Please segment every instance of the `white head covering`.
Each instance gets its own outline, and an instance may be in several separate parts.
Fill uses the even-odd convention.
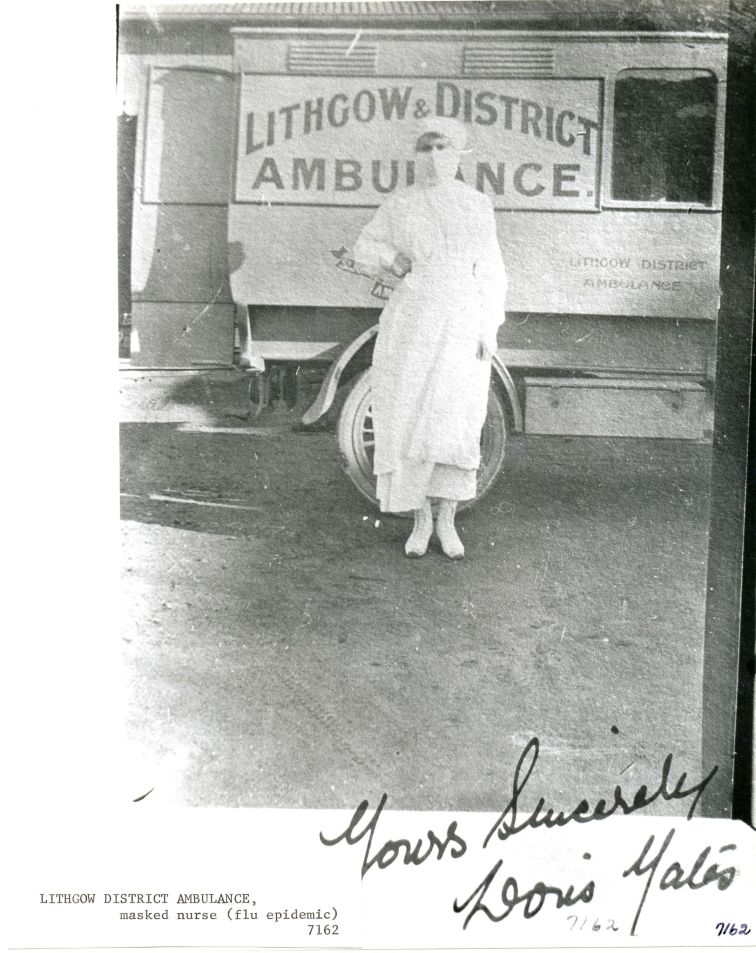
[[[449,139],[454,149],[461,152],[464,148],[467,140],[467,131],[464,124],[458,120],[449,117],[429,116],[418,121],[418,129],[417,136],[429,133],[437,133]]]

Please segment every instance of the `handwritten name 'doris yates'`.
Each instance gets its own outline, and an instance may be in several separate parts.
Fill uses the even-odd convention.
[[[685,771],[672,780],[672,754],[665,756],[658,783],[652,788],[644,784],[627,796],[617,784],[611,797],[598,799],[593,805],[583,798],[569,811],[547,806],[544,796],[537,798],[535,808],[527,813],[520,806],[539,756],[539,739],[534,737],[525,746],[516,765],[509,800],[483,840],[481,849],[486,850],[491,843],[506,842],[528,829],[565,827],[570,824],[585,824],[640,811],[657,801],[679,801],[688,803],[687,821],[692,818],[702,794],[717,772],[717,766],[696,783],[689,783]],[[554,885],[539,881],[533,885],[520,885],[515,877],[506,874],[503,858],[498,858],[473,890],[453,902],[453,911],[463,917],[463,930],[478,915],[498,923],[517,911],[526,919],[534,918],[549,902],[557,909],[589,904],[596,894],[596,884],[591,878],[580,884]],[[653,834],[623,870],[622,877],[639,884],[640,896],[630,933],[635,935],[644,905],[652,886],[660,890],[701,889],[712,885],[719,890],[726,890],[736,877],[736,868],[728,864],[737,845],[730,843],[720,846],[715,853],[712,845],[704,847],[690,868],[686,869],[670,851],[676,830],[673,826],[659,845]],[[320,841],[327,846],[365,844],[360,872],[363,878],[372,870],[386,869],[396,862],[418,866],[429,860],[459,859],[468,852],[468,843],[460,832],[458,820],[452,820],[442,836],[429,829],[426,837],[413,842],[405,838],[383,840],[377,833],[379,821],[388,799],[385,793],[371,814],[368,800],[360,803],[346,828],[333,837],[320,833]],[[591,855],[585,852],[582,859],[590,861]]]

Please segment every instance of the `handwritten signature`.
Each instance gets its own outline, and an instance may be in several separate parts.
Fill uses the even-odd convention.
[[[669,785],[673,756],[669,753],[663,762],[661,778],[654,792],[650,794],[646,785],[641,785],[631,798],[626,798],[620,785],[616,785],[611,802],[601,798],[591,807],[586,799],[581,799],[577,806],[568,812],[546,808],[544,797],[540,797],[535,808],[526,819],[518,823],[518,802],[538,760],[539,742],[537,738],[532,738],[525,747],[515,769],[512,790],[512,797],[484,840],[483,846],[487,847],[490,839],[495,832],[501,841],[530,827],[563,827],[572,822],[583,823],[605,820],[618,812],[627,815],[643,809],[659,798],[667,801],[687,798],[691,795],[695,795],[688,812],[688,820],[692,817],[701,795],[719,769],[715,766],[704,779],[686,789],[687,776],[685,772],[680,775],[671,790]],[[526,769],[522,776],[524,765]]]
[[[717,772],[716,766],[697,783],[690,783],[684,771],[672,782],[672,754],[668,754],[663,762],[659,782],[651,789],[644,783],[628,796],[618,784],[610,798],[601,798],[591,805],[585,797],[568,811],[548,806],[544,797],[539,797],[533,810],[525,812],[521,807],[524,792],[533,774],[539,755],[539,740],[535,736],[525,745],[514,771],[510,798],[483,840],[482,849],[486,849],[494,836],[502,843],[528,829],[564,827],[572,823],[582,824],[602,821],[616,814],[628,815],[642,810],[657,801],[691,800],[686,819],[691,820],[702,794]],[[376,833],[379,821],[388,799],[385,792],[371,815],[368,799],[360,803],[345,829],[332,838],[320,832],[320,841],[330,848],[342,842],[352,846],[365,841],[360,874],[363,879],[371,869],[386,869],[399,860],[406,865],[419,866],[430,860],[459,859],[468,852],[468,843],[460,832],[458,820],[451,821],[442,836],[429,829],[426,837],[414,841],[404,838],[381,840]],[[493,922],[501,922],[518,908],[526,920],[536,916],[551,897],[557,909],[592,902],[596,892],[596,883],[591,879],[579,887],[575,885],[557,886],[540,881],[524,890],[514,876],[505,876],[504,859],[499,858],[465,900],[454,899],[452,907],[455,913],[464,914],[463,930],[478,913]],[[638,855],[623,872],[623,878],[637,877],[646,879],[631,929],[631,936],[635,934],[645,902],[664,860],[667,865],[658,880],[659,890],[686,888],[696,890],[715,883],[719,890],[727,889],[734,879],[737,870],[710,862],[711,845],[703,849],[688,872],[677,859],[668,864],[667,852],[676,832],[672,827],[656,853],[655,835],[649,838]],[[735,843],[719,847],[720,853],[735,849]],[[582,858],[590,860],[592,855],[585,853]]]

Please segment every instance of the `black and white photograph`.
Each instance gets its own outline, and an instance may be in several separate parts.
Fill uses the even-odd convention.
[[[117,685],[109,717],[119,766],[113,796],[136,852],[141,821],[159,838],[179,818],[207,846],[245,828],[271,832],[306,821],[310,883],[348,867],[354,906],[302,896],[309,933],[280,933],[282,945],[524,946],[546,920],[557,945],[674,942],[649,924],[676,918],[703,944],[752,944],[756,920],[741,902],[756,881],[753,833],[753,578],[749,576],[748,448],[754,285],[753,5],[745,0],[410,0],[403,2],[123,4],[113,8],[117,181],[110,170],[113,235],[97,238],[112,266],[113,353],[96,356],[117,370],[118,479],[104,490],[119,500],[116,597],[100,625],[113,654]],[[51,919],[60,904],[112,903],[144,920],[193,905],[197,918],[253,919],[254,895],[221,873],[230,848],[218,846],[199,893],[164,892],[159,874],[91,881],[97,900],[55,900],[87,885],[43,878],[33,901]],[[295,854],[271,839],[255,885],[284,883]],[[117,922],[109,945],[167,945],[159,926]],[[441,920],[388,929],[391,890]],[[603,877],[630,895],[613,911],[599,895]],[[223,945],[278,945],[250,926]],[[103,945],[106,933],[73,935],[65,927],[60,945]],[[467,873],[443,890],[432,879],[465,864]],[[616,858],[598,855],[617,836]]]
[[[119,9],[119,273],[125,617],[125,660],[133,687],[130,732],[156,779],[153,797],[193,806],[346,808],[387,789],[396,808],[487,810],[497,803],[501,763],[513,762],[532,736],[540,738],[541,782],[552,800],[644,778],[669,752],[690,771],[701,765],[707,710],[704,674],[736,657],[738,631],[706,631],[719,322],[731,320],[720,311],[728,38],[726,5],[518,3],[411,3],[182,5]],[[717,807],[724,811],[733,779],[721,777]],[[711,726],[725,746],[733,724]]]

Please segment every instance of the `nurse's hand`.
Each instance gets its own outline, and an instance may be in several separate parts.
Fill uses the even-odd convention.
[[[396,256],[391,266],[390,271],[397,277],[401,278],[410,271],[412,267],[412,263],[411,259],[399,251]]]

